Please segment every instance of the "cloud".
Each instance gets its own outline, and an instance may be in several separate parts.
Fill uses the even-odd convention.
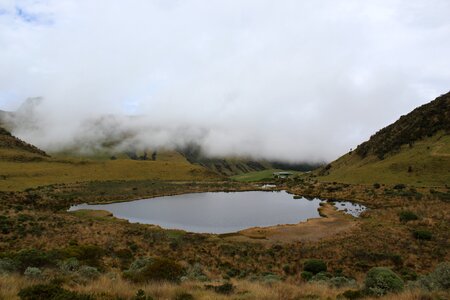
[[[33,114],[39,125],[39,132],[18,127],[15,131],[19,136],[46,149],[55,149],[78,143],[83,140],[97,141],[127,132],[127,143],[152,146],[175,146],[194,140],[210,153],[216,155],[244,155],[293,161],[314,160],[331,160],[353,148],[380,128],[394,121],[401,115],[447,91],[450,78],[450,39],[449,2],[444,0],[422,1],[296,1],[203,1],[112,1],[64,0],[18,1],[0,0],[0,108],[14,110],[28,97],[41,96],[44,100]],[[115,130],[107,131],[89,126],[97,122]]]

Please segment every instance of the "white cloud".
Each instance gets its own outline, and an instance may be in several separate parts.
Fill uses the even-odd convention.
[[[136,112],[145,117],[131,123],[122,117],[121,127],[139,129],[138,139],[140,144],[156,145],[184,143],[186,139],[195,138],[213,154],[239,154],[293,160],[331,160],[368,138],[374,131],[396,120],[399,116],[449,90],[450,40],[450,3],[446,1],[335,1],[331,0],[313,1],[194,1],[140,1],[74,0],[8,1],[0,0],[0,108],[15,109],[26,97],[39,96],[46,98],[39,110],[43,131],[38,134],[18,129],[16,134],[44,148],[71,144],[82,136],[93,136],[86,131],[86,120],[109,114],[121,115]],[[157,132],[148,128],[159,128]]]

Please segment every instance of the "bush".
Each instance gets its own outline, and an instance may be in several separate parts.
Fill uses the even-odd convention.
[[[405,184],[404,184],[397,184],[392,188],[397,190],[401,190],[407,187],[406,186]]]
[[[33,267],[29,267],[24,271],[24,275],[30,278],[36,279],[41,277],[42,276],[42,272],[39,268]]]
[[[445,262],[438,265],[433,272],[428,275],[421,278],[418,281],[419,286],[424,289],[431,291],[448,290],[450,289],[450,262]]]
[[[29,267],[41,267],[53,265],[54,259],[52,256],[45,252],[40,250],[34,249],[25,249],[27,250],[22,250],[16,253],[13,257],[17,264],[19,269],[23,272]]]
[[[62,261],[60,261],[58,265],[61,270],[68,273],[77,271],[80,265],[79,261],[75,258],[73,257]]]
[[[399,220],[402,222],[406,222],[419,219],[418,218],[418,216],[414,213],[410,211],[401,211],[399,214]]]
[[[404,285],[402,279],[395,273],[391,269],[383,267],[377,267],[370,269],[366,276],[365,283],[365,290],[367,294],[377,296],[382,296],[390,292],[397,293],[403,291]]]
[[[311,280],[314,281],[328,281],[332,276],[332,275],[326,272],[321,272],[317,273],[317,274],[313,276]]]
[[[0,259],[0,275],[3,274],[8,274],[13,272],[17,270],[17,266],[16,262],[11,259],[7,258],[2,258],[4,259]]]
[[[165,258],[153,258],[151,259],[141,259],[133,263],[130,267],[130,269],[124,272],[124,277],[136,282],[161,281],[167,281],[178,282],[183,275],[184,274],[184,270],[182,266],[176,262]]]
[[[413,235],[416,239],[421,240],[431,240],[432,238],[432,233],[430,231],[426,230],[424,230],[418,229],[413,232]]]
[[[338,277],[334,277],[329,280],[329,284],[333,287],[338,288],[354,286],[356,285],[356,281],[352,279],[350,279],[346,277],[340,276],[336,276]]]
[[[302,271],[304,272],[301,272],[301,278],[306,281],[307,281],[311,280],[314,275],[310,272],[306,271]]]
[[[345,299],[351,299],[351,300],[355,299],[359,299],[364,297],[363,292],[362,292],[358,290],[348,290],[341,294]]]
[[[311,260],[307,260],[304,264],[304,271],[310,272],[314,275],[321,272],[325,272],[327,271],[327,267],[324,261],[323,261],[319,259],[309,259]]]
[[[375,189],[378,189],[382,186],[378,183],[374,183],[373,186]]]
[[[180,293],[175,296],[175,300],[194,300],[194,298],[191,294],[184,292],[182,292]]]
[[[100,266],[100,259],[105,255],[105,251],[101,247],[93,245],[72,245],[62,250],[61,251],[61,255],[66,258],[70,258],[73,257],[86,264],[87,265],[98,267]]]
[[[80,267],[77,273],[81,278],[93,280],[93,279],[97,279],[100,275],[100,273],[97,269],[97,268],[89,266],[84,266]]]
[[[63,289],[62,287],[56,284],[40,284],[32,286],[19,290],[18,296],[23,300],[93,300],[94,298],[86,294],[81,294]]]
[[[214,290],[216,293],[228,295],[232,293],[234,291],[234,287],[233,284],[229,283],[224,283],[224,284],[217,286],[214,287]]]

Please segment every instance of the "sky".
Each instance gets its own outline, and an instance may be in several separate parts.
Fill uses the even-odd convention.
[[[331,161],[355,147],[383,127],[397,120],[400,116],[450,90],[450,0],[380,0],[376,1],[338,0],[228,0],[125,0],[0,0],[0,110],[17,110],[28,97],[43,97],[34,110],[26,110],[12,133],[46,150],[56,150],[85,142],[93,147],[102,141],[123,136],[128,141],[120,147],[135,145],[146,147],[178,147],[193,142],[198,144],[210,155],[241,156],[292,161]]]

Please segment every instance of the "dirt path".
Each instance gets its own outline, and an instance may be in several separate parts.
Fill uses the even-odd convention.
[[[258,241],[267,243],[282,242],[296,242],[317,241],[325,238],[334,237],[339,234],[345,233],[359,225],[358,219],[339,211],[331,204],[325,203],[319,210],[320,214],[325,217],[319,218],[309,219],[305,222],[291,225],[280,225],[268,227],[256,227],[243,230],[234,235],[225,238],[227,239],[239,241]]]

